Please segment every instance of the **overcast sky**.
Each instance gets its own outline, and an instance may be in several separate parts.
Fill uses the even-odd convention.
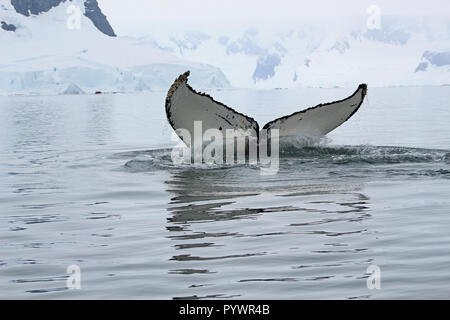
[[[295,26],[307,21],[319,24],[345,22],[350,17],[364,19],[368,17],[367,8],[372,5],[377,5],[380,9],[382,15],[419,16],[450,16],[450,0],[444,0],[408,0],[353,0],[327,1],[319,0],[309,1],[287,0],[163,0],[97,0],[118,35],[126,35],[139,36],[151,33],[160,32],[165,33],[169,30],[184,29],[220,29],[255,26],[260,27],[281,28],[285,26]]]

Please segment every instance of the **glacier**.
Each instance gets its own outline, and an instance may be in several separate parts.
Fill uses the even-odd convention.
[[[105,24],[108,20],[101,21],[102,14],[96,1],[88,0],[56,1],[53,6],[18,7],[13,1],[2,1],[0,8],[0,20],[3,26],[0,30],[0,42],[2,46],[0,53],[0,94],[6,95],[15,94],[58,94],[64,92],[71,86],[78,86],[80,92],[92,93],[97,91],[108,92],[136,92],[150,90],[155,91],[166,90],[177,76],[189,69],[193,72],[192,83],[201,88],[206,89],[229,88],[230,83],[222,71],[215,66],[178,57],[159,48],[153,44],[144,44],[130,37],[116,37],[113,29],[109,30]],[[74,28],[69,25],[70,19],[79,18],[79,26]],[[75,11],[79,9],[79,15],[74,18]]]

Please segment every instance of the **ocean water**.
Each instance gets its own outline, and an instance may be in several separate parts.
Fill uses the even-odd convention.
[[[368,96],[363,106],[350,120],[318,142],[302,141],[282,146],[280,169],[277,175],[262,176],[258,166],[200,166],[176,165],[171,162],[172,130],[164,117],[164,92],[73,96],[30,96],[0,97],[0,298],[41,299],[177,299],[181,298],[204,299],[407,299],[450,298],[450,87],[419,87],[373,88],[369,87]],[[355,89],[336,89],[234,90],[208,92],[217,99],[257,119],[261,125],[270,120],[319,103],[344,98]],[[73,264],[80,268],[80,289],[69,288],[67,268]],[[379,289],[366,285],[372,275],[369,266],[379,267]]]

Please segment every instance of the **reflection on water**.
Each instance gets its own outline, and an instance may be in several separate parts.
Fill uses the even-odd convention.
[[[169,259],[177,262],[176,267],[167,272],[176,276],[187,275],[192,279],[189,285],[193,295],[173,298],[188,298],[227,297],[219,290],[213,294],[218,279],[230,272],[225,266],[231,262],[241,270],[256,270],[257,266],[274,265],[274,261],[280,261],[278,268],[263,268],[259,271],[238,273],[227,280],[234,283],[231,296],[242,297],[257,289],[257,283],[280,282],[278,290],[291,290],[295,296],[303,285],[297,284],[306,281],[318,281],[325,282],[341,276],[342,269],[352,265],[358,266],[345,277],[360,282],[362,287],[365,276],[365,268],[372,260],[369,249],[361,245],[361,237],[370,236],[375,230],[369,230],[363,221],[371,218],[370,209],[370,198],[364,194],[362,185],[312,183],[308,180],[302,183],[297,179],[292,179],[292,173],[282,172],[274,179],[262,178],[256,169],[241,167],[205,170],[182,169],[172,172],[171,177],[166,183],[168,192],[173,193],[168,208],[167,229],[177,253]],[[285,289],[283,283],[290,283]],[[256,287],[251,289],[253,282]]]

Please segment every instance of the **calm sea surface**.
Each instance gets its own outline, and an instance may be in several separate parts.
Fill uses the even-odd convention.
[[[356,115],[319,143],[299,143],[282,146],[279,174],[263,177],[258,166],[225,167],[176,165],[171,162],[172,130],[164,117],[164,93],[29,97],[0,97],[0,298],[51,299],[133,298],[142,299],[204,298],[273,299],[313,299],[450,298],[450,87],[369,88],[368,98]],[[209,92],[217,99],[257,119],[261,125],[270,120],[319,103],[341,99],[353,93],[354,89],[297,89],[264,91],[238,90]],[[67,267],[75,264],[81,269],[81,289],[67,289]],[[367,288],[368,266],[380,267],[381,289]]]

